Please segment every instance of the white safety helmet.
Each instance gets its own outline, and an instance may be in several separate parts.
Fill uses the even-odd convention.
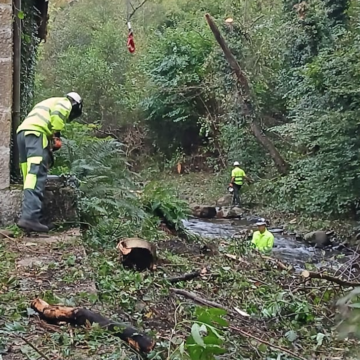
[[[255,225],[258,226],[267,225],[266,219],[262,218],[258,219],[258,220]]]
[[[69,92],[71,93],[66,94],[66,96],[70,101],[72,105],[72,109],[69,118],[70,121],[80,116],[81,116],[82,112],[83,105],[83,101],[81,97],[78,93],[74,92]]]
[[[233,165],[235,166],[239,166],[240,165],[238,161],[235,161]]]

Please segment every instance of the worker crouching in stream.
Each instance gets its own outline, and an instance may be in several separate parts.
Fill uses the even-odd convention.
[[[265,219],[262,219],[256,223],[258,230],[253,233],[252,241],[251,242],[253,247],[257,248],[255,249],[263,253],[268,253],[272,251],[274,244],[274,236],[271,232],[267,230],[266,225],[267,225]]]
[[[23,176],[24,190],[22,209],[21,216],[17,225],[27,231],[42,232],[49,232],[49,227],[41,223],[42,206],[47,177],[48,169],[52,166],[53,160],[53,151],[58,150],[61,146],[60,133],[65,127],[65,123],[79,117],[82,113],[83,102],[80,96],[75,92],[71,92],[64,97],[53,97],[36,104],[17,130],[17,142],[19,153],[21,171]]]

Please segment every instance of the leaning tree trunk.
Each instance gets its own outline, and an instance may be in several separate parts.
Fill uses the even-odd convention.
[[[285,175],[288,173],[288,163],[283,158],[272,142],[264,133],[256,118],[256,115],[252,105],[250,87],[247,79],[244,73],[241,69],[237,61],[231,52],[225,40],[222,36],[217,26],[208,13],[205,16],[210,28],[223,51],[226,58],[234,72],[238,80],[239,95],[242,102],[242,106],[244,115],[250,125],[250,128],[259,143],[266,149],[273,160],[280,174]]]

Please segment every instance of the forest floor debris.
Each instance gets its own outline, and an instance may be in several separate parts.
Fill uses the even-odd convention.
[[[155,360],[167,359],[175,345],[189,337],[191,325],[197,319],[193,310],[207,304],[226,309],[229,325],[224,328],[226,352],[223,359],[238,359],[239,354],[248,359],[276,359],[279,354],[283,354],[283,359],[327,359],[334,358],[351,359],[349,354],[356,343],[353,339],[339,340],[333,326],[337,324],[336,309],[330,305],[343,295],[342,289],[321,279],[312,279],[310,285],[301,275],[281,268],[272,259],[262,258],[248,251],[246,242],[238,240],[222,245],[221,256],[203,252],[204,242],[200,239],[191,241],[169,238],[164,234],[164,239],[155,243],[159,259],[153,271],[148,270],[141,272],[124,269],[120,262],[115,242],[112,250],[84,250],[82,239],[74,232],[43,238],[3,239],[0,246],[0,269],[2,276],[0,286],[0,300],[6,307],[1,313],[0,349],[4,360],[39,358],[40,353],[52,359],[97,359],[108,353],[109,359],[132,358],[141,358],[117,338],[111,337],[102,329],[96,327],[83,329],[51,325],[37,318],[29,306],[32,299],[39,297],[51,304],[60,304],[73,307],[86,307],[103,314],[115,321],[126,321],[156,340],[156,346],[150,357]],[[190,279],[184,274],[196,273],[196,277]],[[215,241],[205,246],[217,246]],[[234,261],[233,255],[236,259],[242,258],[246,261]],[[177,278],[176,282],[168,281]]]

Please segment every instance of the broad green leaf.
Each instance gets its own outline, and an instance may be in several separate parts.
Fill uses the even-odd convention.
[[[196,323],[192,325],[191,330],[191,334],[193,338],[197,345],[202,346],[200,347],[205,347],[205,344],[200,333],[200,326]]]

